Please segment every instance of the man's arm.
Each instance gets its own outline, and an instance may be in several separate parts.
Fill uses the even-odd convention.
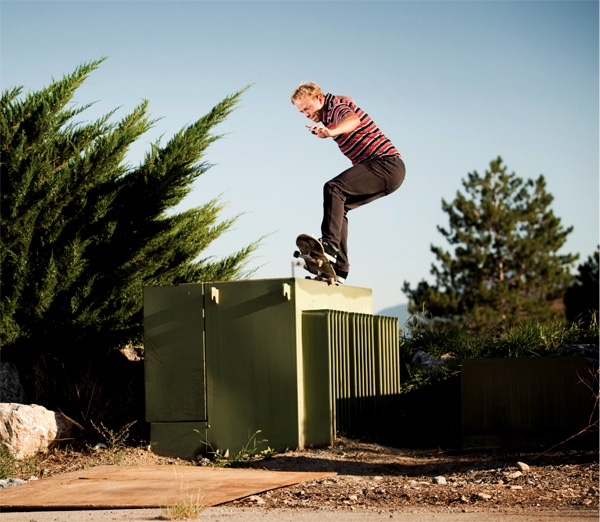
[[[337,136],[341,134],[345,134],[354,131],[360,124],[360,118],[354,113],[350,113],[337,124],[329,128],[319,125],[306,125],[310,132],[320,138],[325,138]]]

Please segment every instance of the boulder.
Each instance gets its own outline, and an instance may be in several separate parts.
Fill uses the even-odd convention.
[[[34,455],[38,451],[46,449],[60,440],[69,437],[73,424],[63,415],[49,410],[39,405],[25,405],[17,403],[0,403],[0,443],[13,455],[19,459]]]
[[[11,403],[17,403],[24,404],[26,401],[23,387],[20,380],[16,366],[13,363],[3,362],[0,365],[0,402]]]

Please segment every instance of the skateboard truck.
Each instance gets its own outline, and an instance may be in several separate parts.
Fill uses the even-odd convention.
[[[307,277],[309,279],[313,279],[321,281],[325,281],[330,285],[337,283],[337,277],[329,256],[325,253],[321,242],[315,238],[306,234],[302,234],[297,237],[296,244],[299,250],[293,253],[295,258],[303,259],[305,263],[304,268],[308,271],[316,276],[315,278]]]

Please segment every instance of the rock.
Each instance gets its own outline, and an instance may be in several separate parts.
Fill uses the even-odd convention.
[[[530,468],[526,463],[521,462],[517,462],[517,466],[521,472],[527,472],[531,469]]]
[[[143,360],[143,347],[129,345],[124,347],[119,350],[129,361],[135,362]]]
[[[443,366],[446,364],[446,360],[431,355],[422,350],[418,350],[414,355],[411,361],[411,365],[420,367],[427,370],[434,370],[441,366]]]
[[[25,397],[24,390],[22,386],[16,366],[12,363],[1,362],[0,365],[0,402],[25,404]]]
[[[437,477],[433,477],[433,482],[434,484],[445,485],[447,484],[445,477],[441,476],[435,476]]]
[[[552,357],[564,357],[577,356],[585,358],[591,363],[598,366],[599,356],[599,346],[591,344],[578,344],[576,345],[562,346],[549,356]]]
[[[15,403],[0,403],[0,443],[18,459],[34,455],[38,451],[48,448],[61,439],[68,437],[72,428],[72,424],[64,415],[48,410],[40,405],[26,405]]]
[[[484,493],[477,493],[476,497],[482,500],[489,500],[493,497],[491,495]]]
[[[516,471],[512,473],[507,474],[508,478],[513,479],[515,479],[523,475],[521,471]]]
[[[0,489],[2,489],[19,485],[26,483],[26,481],[18,478],[9,478],[1,480],[0,481]]]

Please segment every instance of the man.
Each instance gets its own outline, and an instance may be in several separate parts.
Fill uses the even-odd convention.
[[[405,177],[405,166],[398,151],[391,142],[379,129],[368,115],[354,103],[354,99],[339,95],[325,94],[316,83],[306,83],[298,86],[291,96],[291,100],[298,110],[316,124],[306,126],[311,133],[320,138],[334,138],[342,153],[351,160],[353,166],[326,183],[324,187],[324,213],[321,228],[322,238],[320,239],[325,251],[334,263],[338,283],[345,283],[350,266],[348,259],[347,239],[348,229],[347,212],[391,193],[400,187]]]

